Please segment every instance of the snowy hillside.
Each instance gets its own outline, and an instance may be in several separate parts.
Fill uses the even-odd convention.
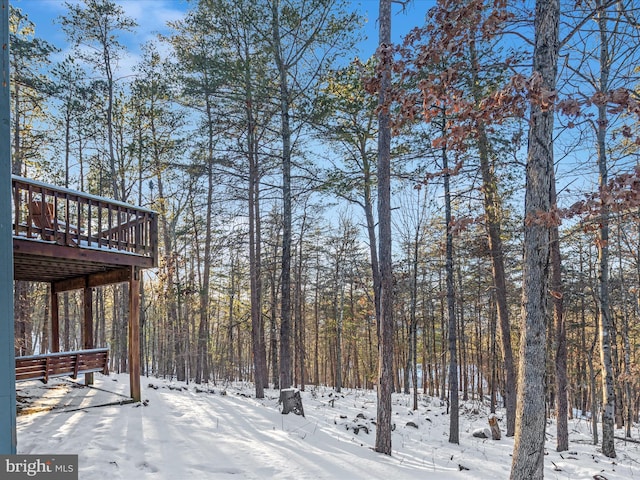
[[[488,409],[477,402],[469,402],[461,408],[460,446],[448,444],[448,418],[446,408],[439,399],[421,396],[419,411],[411,412],[411,396],[399,394],[393,396],[394,412],[393,457],[374,453],[376,404],[375,392],[348,390],[336,395],[331,389],[310,387],[302,395],[305,417],[280,414],[277,391],[268,390],[265,400],[255,400],[251,385],[189,385],[152,378],[142,378],[144,403],[98,406],[124,400],[128,387],[127,375],[96,376],[95,388],[82,387],[61,378],[44,385],[37,381],[18,383],[19,403],[32,412],[18,416],[18,454],[79,454],[79,479],[297,479],[505,479],[509,476],[513,439],[492,440],[472,437],[473,430],[488,427]],[[591,443],[590,424],[583,419],[570,422],[570,450],[561,454],[555,451],[555,425],[549,424],[547,431],[548,454],[545,458],[545,479],[590,479],[597,475],[608,480],[640,478],[640,444],[617,441],[618,459],[606,459]],[[634,426],[633,435],[640,439],[640,427]]]

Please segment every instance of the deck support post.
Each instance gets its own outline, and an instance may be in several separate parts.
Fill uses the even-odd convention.
[[[141,372],[140,357],[140,270],[134,266],[131,269],[131,274],[129,282],[129,311],[128,334],[128,357],[130,381],[130,392],[131,398],[135,401],[141,401],[140,376]]]
[[[51,291],[51,304],[50,308],[51,312],[51,342],[50,349],[52,353],[56,353],[60,351],[60,344],[59,321],[59,299],[57,291],[51,283],[50,293]]]
[[[83,349],[93,349],[94,347],[93,334],[94,336],[93,327],[93,301],[92,290],[87,284],[83,290],[83,307],[84,315],[83,330],[82,334],[83,338]],[[93,385],[94,381],[94,373],[85,373],[85,385]]]

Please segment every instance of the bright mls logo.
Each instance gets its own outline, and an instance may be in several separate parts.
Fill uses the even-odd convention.
[[[0,455],[0,480],[44,479],[51,480],[78,480],[78,455]]]

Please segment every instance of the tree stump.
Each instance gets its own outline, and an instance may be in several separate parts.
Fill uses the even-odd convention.
[[[501,432],[500,428],[498,424],[497,418],[495,414],[491,414],[488,419],[489,424],[490,426],[492,438],[494,440],[500,440],[501,438]]]
[[[302,403],[300,392],[299,390],[292,388],[287,389],[280,390],[280,396],[279,403],[282,403],[283,407],[282,410],[282,414],[287,414],[291,411],[297,415],[305,416]]]

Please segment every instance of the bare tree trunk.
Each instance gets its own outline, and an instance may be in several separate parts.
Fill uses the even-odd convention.
[[[566,451],[569,447],[568,420],[568,398],[567,361],[567,344],[564,311],[562,276],[562,262],[560,248],[558,227],[554,226],[551,230],[551,279],[550,290],[552,295],[553,309],[553,315],[555,327],[555,372],[557,407],[556,415],[557,421],[557,433],[556,448],[558,452]],[[551,205],[557,206],[556,198],[555,179],[551,183]]]
[[[281,276],[280,280],[281,284],[280,365],[280,389],[289,388],[292,384],[291,357],[291,261],[292,227],[291,169],[291,154],[290,97],[288,82],[288,68],[283,59],[280,31],[279,0],[273,0],[271,5],[272,13],[272,34],[274,58],[278,70],[279,98],[281,121],[282,157],[283,224]]]
[[[111,288],[111,293],[113,297],[111,304],[112,320],[111,336],[112,356],[111,354],[113,369],[118,373],[126,372],[127,367],[126,358],[125,346],[127,342],[127,337],[122,330],[122,320],[120,300],[120,285],[113,285]]]
[[[199,324],[196,342],[195,383],[200,384],[204,379],[206,383],[209,379],[209,366],[208,362],[209,354],[209,298],[211,263],[212,228],[214,180],[213,175],[214,135],[213,130],[212,107],[207,96],[208,137],[207,180],[207,198],[205,228],[205,242],[202,263],[202,279],[199,294]]]
[[[168,217],[162,172],[163,168],[158,157],[154,156],[158,194],[158,200],[160,207],[159,221],[161,228],[163,241],[164,271],[167,275],[164,283],[166,312],[166,326],[162,340],[165,353],[161,356],[163,365],[162,370],[163,375],[172,375],[176,372],[178,360],[182,355],[182,349],[176,331],[178,327],[178,312],[176,292],[176,273],[177,269],[172,232],[173,226]]]
[[[588,354],[588,362],[590,382],[591,402],[591,416],[593,436],[593,444],[597,445],[599,442],[597,414],[598,409],[597,392],[597,378],[598,374],[595,372],[593,359],[594,355],[594,350],[593,346],[591,350]]]
[[[344,274],[340,271],[342,259],[339,259],[337,263],[336,282],[336,286],[340,291],[335,293],[336,298],[334,302],[335,306],[336,334],[335,343],[336,341],[336,365],[335,388],[336,392],[341,392],[342,386],[342,332],[344,309]]]
[[[391,417],[392,413],[391,398],[393,387],[393,338],[394,334],[393,311],[393,292],[391,236],[390,146],[391,140],[390,117],[386,105],[391,84],[391,65],[388,50],[391,45],[391,0],[379,0],[379,42],[378,53],[382,70],[380,86],[378,120],[379,124],[378,137],[378,210],[379,232],[380,292],[380,308],[379,329],[380,335],[379,350],[377,404],[377,421],[375,451],[391,456]]]
[[[303,343],[304,339],[303,332],[303,294],[302,290],[303,276],[303,239],[305,234],[306,212],[303,216],[301,229],[298,240],[295,247],[296,255],[294,265],[294,270],[295,274],[294,281],[295,285],[293,291],[293,341],[294,339],[292,368],[293,372],[293,385],[299,386],[300,389],[304,391],[304,364]]]
[[[63,322],[64,327],[63,348],[64,351],[70,351],[71,349],[70,314],[69,292],[63,292],[63,313],[64,317]],[[113,321],[114,325],[114,329],[117,329],[117,316],[114,315]]]
[[[320,253],[318,249],[316,252],[316,274],[315,279],[314,302],[315,337],[314,342],[314,383],[317,387],[320,383],[319,356],[319,346],[320,316],[319,312],[320,306],[320,297],[319,293],[320,287]]]
[[[31,340],[31,334],[33,327],[31,319],[28,297],[29,291],[29,286],[28,282],[22,281],[17,281],[14,288],[15,336],[15,356],[32,355]]]
[[[511,341],[511,333],[509,315],[509,309],[507,301],[506,277],[504,263],[504,249],[502,243],[500,215],[501,206],[497,186],[497,180],[489,160],[489,146],[484,123],[478,119],[478,142],[480,165],[483,182],[484,208],[487,219],[486,223],[488,244],[492,263],[492,270],[496,296],[496,302],[505,374],[505,403],[507,420],[506,437],[514,436],[515,430],[516,400],[516,373]],[[477,71],[474,67],[473,73],[477,76]],[[474,85],[478,84],[474,80]]]
[[[550,195],[554,164],[553,155],[553,130],[554,112],[553,103],[549,105],[532,99],[531,106],[528,153],[526,175],[523,275],[521,351],[518,384],[515,437],[511,475],[511,480],[542,480],[544,468],[544,450],[546,417],[544,391],[546,331],[546,313],[551,219],[540,218],[541,215],[550,215],[551,209]],[[533,64],[533,72],[540,76],[542,93],[555,92],[557,71],[559,40],[559,0],[536,0],[535,21],[535,42]]]
[[[444,179],[445,213],[446,247],[445,269],[446,273],[446,287],[448,332],[449,370],[448,368],[449,388],[450,421],[449,432],[449,443],[459,444],[459,386],[457,352],[457,326],[455,308],[453,245],[451,202],[450,187],[450,178],[446,148],[442,148],[442,167],[445,172]],[[445,115],[443,111],[442,124],[443,136],[446,135],[445,128]]]
[[[298,267],[298,278],[300,279],[300,283],[298,286],[298,300],[296,313],[298,321],[297,323],[298,327],[297,346],[298,344],[298,366],[300,370],[299,387],[301,391],[305,391],[305,385],[307,381],[306,362],[306,304],[304,300],[306,297],[306,285],[303,285],[303,273],[302,241],[300,247],[300,259]]]
[[[447,349],[448,331],[446,321],[445,308],[445,304],[441,298],[440,305],[440,333],[441,331],[440,340],[440,349],[439,356],[435,357],[441,359],[440,365],[436,360],[436,366],[441,365],[441,370],[439,378],[439,395],[442,400],[446,399],[447,377],[446,368],[445,353]],[[446,291],[446,282],[443,286],[442,274],[439,272],[439,281],[438,283],[440,291]],[[434,347],[434,352],[437,352],[435,346]]]
[[[366,151],[361,151],[361,157],[363,162],[364,178],[364,207],[369,244],[370,258],[374,295],[375,314],[377,331],[377,336],[379,339],[380,333],[379,329],[380,325],[380,268],[378,258],[376,234],[375,232],[376,224],[373,212],[372,196],[371,192],[372,176],[371,168]]]
[[[40,349],[40,354],[48,353],[50,346],[50,304],[51,306],[50,297],[52,294],[52,289],[50,284],[48,284],[45,297],[43,313],[42,322],[41,340]]]
[[[214,152],[216,139],[214,129],[215,122],[214,113],[214,105],[208,85],[204,91],[207,126],[207,152],[205,168],[207,179],[207,197],[205,219],[205,228],[204,249],[202,261],[202,276],[200,284],[199,298],[199,325],[196,339],[195,382],[200,384],[203,380],[208,381],[209,371],[209,344],[208,340],[209,324],[209,297],[211,262],[213,201],[215,185],[213,172],[215,159]],[[187,334],[185,344],[187,348],[190,342]]]
[[[245,80],[247,135],[247,152],[249,163],[248,207],[249,215],[249,253],[250,271],[251,325],[252,346],[255,376],[256,398],[264,398],[264,388],[268,386],[268,377],[264,331],[264,322],[262,312],[262,265],[261,261],[262,251],[260,212],[260,171],[258,161],[258,140],[256,136],[256,119],[254,113],[253,86],[249,47],[248,43],[245,43],[244,51],[245,67]]]
[[[232,253],[229,275],[228,300],[227,337],[228,352],[227,363],[227,368],[226,379],[231,380],[235,379],[234,367],[239,361],[239,349],[236,357],[234,350],[235,305],[236,287],[236,255]],[[240,334],[238,331],[238,337]]]
[[[422,227],[420,204],[421,189],[417,189],[417,204],[418,220],[414,236],[412,248],[412,259],[411,263],[412,267],[411,282],[410,327],[410,363],[412,374],[413,400],[413,410],[418,410],[418,387],[417,364],[417,325],[418,321],[417,317],[418,275],[418,263],[420,231]],[[423,364],[423,375],[425,374]]]
[[[261,246],[259,196],[259,173],[254,151],[250,151],[249,201],[249,237],[250,259],[251,305],[252,345],[255,375],[256,398],[264,398],[264,387],[268,385],[264,331],[264,324],[262,314]]]
[[[175,306],[177,315],[174,327],[174,333],[175,369],[175,374],[178,381],[187,381],[187,353],[188,355],[186,328],[188,317],[182,303],[184,298],[181,285],[180,270],[176,267],[175,276],[175,283],[176,289],[175,294],[176,302]]]
[[[633,423],[633,406],[632,395],[633,389],[631,367],[631,352],[629,334],[629,311],[628,306],[632,304],[632,300],[627,298],[627,291],[622,291],[623,300],[622,333],[623,349],[624,383],[625,407],[626,411],[625,422],[625,436],[631,438],[631,427]],[[626,285],[624,275],[622,260],[621,229],[619,226],[618,231],[618,255],[620,281],[621,285]]]
[[[495,312],[490,312],[490,328],[488,341],[490,342],[491,360],[491,378],[490,391],[491,405],[490,409],[491,413],[495,413],[497,400],[498,378],[498,358],[496,345],[497,341],[495,336],[497,328],[497,307]],[[514,422],[515,424],[515,417]]]
[[[502,245],[501,228],[501,206],[495,174],[489,159],[489,143],[484,122],[479,118],[477,122],[479,158],[483,184],[484,208],[487,219],[486,223],[488,244],[492,263],[492,269],[494,284],[496,292],[496,303],[501,336],[501,341],[505,373],[505,402],[507,421],[507,427],[506,436],[513,436],[515,431],[516,393],[516,377],[511,340],[509,313],[506,292],[506,279],[504,263],[504,249]],[[470,49],[472,67],[474,100],[478,105],[481,100],[481,94],[478,89],[479,84],[478,80],[479,68],[475,42],[471,42]]]
[[[609,458],[616,458],[614,438],[615,393],[613,369],[611,354],[611,317],[609,299],[608,271],[609,267],[609,207],[602,201],[600,220],[600,226],[597,239],[598,257],[598,286],[600,351],[602,370],[603,409],[602,416],[602,453]],[[599,105],[598,110],[597,133],[598,165],[599,169],[599,184],[601,192],[606,188],[608,181],[608,169],[605,143],[606,139],[608,121],[606,105]],[[600,90],[604,93],[608,90],[609,74],[609,52],[607,32],[607,14],[606,9],[598,12],[598,21],[600,32]]]
[[[295,354],[294,371],[296,376],[295,385],[299,385],[301,390],[304,391],[306,350],[305,343],[304,306],[303,277],[303,268],[305,263],[304,252],[304,240],[306,233],[308,224],[307,217],[307,206],[305,203],[304,212],[300,224],[299,240],[297,244],[296,281],[294,293],[294,350]]]
[[[430,323],[431,337],[430,335],[431,343],[430,350],[431,352],[432,366],[429,371],[433,372],[432,386],[432,390],[430,395],[434,396],[439,396],[440,384],[440,378],[438,370],[438,356],[437,352],[436,329],[436,318],[434,310],[435,308],[432,302],[431,307],[431,319]]]
[[[274,389],[280,388],[280,378],[278,364],[278,332],[276,320],[277,316],[277,283],[275,271],[271,271],[271,298],[269,339],[270,345],[270,353],[269,358],[272,371],[272,381]]]
[[[459,387],[458,390],[462,391],[463,401],[467,401],[468,397],[469,371],[467,363],[467,355],[468,347],[467,342],[468,338],[465,334],[465,328],[464,305],[465,304],[464,289],[460,264],[462,262],[458,262],[454,267],[458,280],[458,295],[456,295],[456,288],[453,289],[454,305],[458,305],[456,317],[457,327],[457,345],[456,349],[459,357],[458,366],[458,383]],[[453,236],[452,239],[452,256],[451,258],[453,267]]]

